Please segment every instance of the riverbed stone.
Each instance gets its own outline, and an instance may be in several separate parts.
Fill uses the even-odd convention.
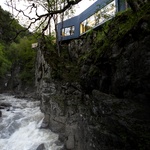
[[[3,107],[9,107],[13,106],[9,103],[3,102],[1,104],[0,102],[0,106]]]
[[[45,145],[43,143],[39,145],[36,150],[46,150]]]

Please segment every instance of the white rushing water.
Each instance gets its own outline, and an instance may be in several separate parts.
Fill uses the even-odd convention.
[[[0,117],[0,150],[36,150],[37,148],[40,144],[44,144],[45,148],[45,150],[59,150],[62,148],[58,146],[54,143],[58,140],[58,135],[54,133],[47,129],[40,129],[40,126],[42,122],[43,116],[43,115],[40,110],[38,101],[31,101],[23,99],[18,99],[13,97],[15,96],[11,96],[4,94],[0,94],[0,103],[8,103],[12,105],[9,109],[1,109],[2,113],[2,117]]]

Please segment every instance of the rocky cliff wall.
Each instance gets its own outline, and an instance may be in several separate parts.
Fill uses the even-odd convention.
[[[95,46],[98,51],[101,51],[100,43],[95,43],[98,36],[97,32],[89,35],[80,39],[69,42],[66,46],[72,61],[76,59],[79,69],[79,81],[70,82],[65,80],[58,80],[52,76],[53,69],[48,61],[52,61],[47,56],[49,55],[42,43],[40,43],[37,52],[37,67],[36,72],[37,92],[41,98],[41,110],[46,115],[41,128],[49,128],[53,131],[59,133],[59,139],[65,144],[63,149],[70,150],[148,150],[150,146],[150,138],[149,134],[150,128],[150,121],[149,117],[150,113],[149,108],[150,104],[149,100],[150,96],[150,40],[150,24],[149,19],[141,19],[136,26],[126,33],[120,40],[116,41],[114,45],[109,45],[106,50],[101,52],[98,56],[94,53]]]

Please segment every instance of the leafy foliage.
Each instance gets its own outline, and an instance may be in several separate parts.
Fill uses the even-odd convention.
[[[4,47],[1,43],[0,46],[0,77],[4,76],[10,68],[11,63],[6,57],[4,51]]]
[[[26,29],[20,25],[18,21],[19,20],[14,19],[10,13],[6,11],[4,11],[0,6],[0,15],[1,13],[0,18],[0,42],[6,43],[7,44],[11,42],[9,41],[13,41],[13,40],[17,42],[19,39],[20,38],[29,33],[28,31],[20,33],[19,36],[18,33],[19,31],[24,30]],[[19,37],[15,38],[17,34],[18,36]]]
[[[56,51],[56,43],[54,41],[53,37],[49,36],[51,37],[46,38],[42,40],[42,45],[44,45],[44,46],[43,50],[42,48],[40,49],[44,51],[43,52],[45,59],[50,66],[52,70],[51,71],[51,75],[53,79],[61,80],[69,82],[74,82],[78,80],[79,80],[79,69],[75,60],[72,60],[70,56],[69,57],[69,52],[67,46],[63,45],[61,48],[61,54],[59,57],[58,54]]]
[[[31,47],[32,43],[38,42],[37,41],[36,36],[38,35],[34,34],[29,34],[30,32],[23,27],[18,23],[18,20],[14,19],[9,12],[5,11],[0,7],[0,55],[0,78],[6,78],[6,74],[15,74],[23,86],[30,85],[34,83],[35,56],[36,52]],[[15,73],[16,68],[19,68],[19,72]],[[19,34],[17,33],[21,30],[25,30]],[[16,35],[18,35],[17,38],[16,37],[15,39]],[[14,78],[13,75],[12,78]]]
[[[14,64],[20,67],[19,78],[22,82],[22,84],[27,85],[33,83],[34,79],[34,74],[35,70],[34,68],[35,60],[35,56],[36,52],[31,47],[32,43],[35,43],[36,41],[36,39],[32,36],[28,37],[20,38],[19,43],[12,43],[9,48],[7,52],[8,59],[12,61],[12,64]]]

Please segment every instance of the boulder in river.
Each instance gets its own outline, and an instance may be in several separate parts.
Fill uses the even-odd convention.
[[[4,103],[0,103],[0,109],[4,109],[12,106],[10,103],[6,103],[2,102]]]
[[[46,150],[44,144],[43,143],[39,145],[36,150]]]

